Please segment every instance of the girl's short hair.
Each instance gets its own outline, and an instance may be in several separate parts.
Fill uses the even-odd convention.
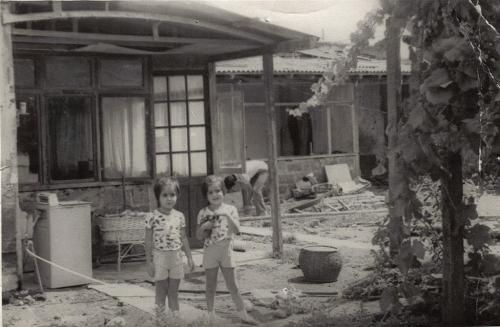
[[[229,175],[224,179],[224,183],[227,190],[231,190],[236,183],[237,182],[237,178],[236,175],[232,174],[233,175]]]
[[[210,175],[206,177],[202,185],[202,193],[205,198],[207,197],[208,191],[209,186],[215,184],[220,186],[224,194],[225,194],[224,182],[222,178],[218,176],[214,175]]]
[[[154,192],[156,200],[157,200],[157,205],[160,206],[160,202],[159,200],[161,192],[167,187],[172,187],[175,191],[178,197],[180,193],[180,186],[178,180],[174,177],[161,177],[156,180],[153,187]]]

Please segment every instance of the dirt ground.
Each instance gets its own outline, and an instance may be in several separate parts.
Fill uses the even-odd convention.
[[[255,307],[251,313],[264,326],[285,326],[288,322],[302,318],[304,314],[294,314],[286,319],[282,319],[276,316],[278,310],[249,303],[270,303],[275,297],[277,292],[285,288],[290,288],[305,292],[323,292],[312,296],[302,296],[299,301],[300,311],[306,312],[317,307],[333,308],[344,301],[340,300],[341,292],[348,284],[370,273],[364,269],[372,265],[372,257],[367,249],[339,248],[344,262],[337,282],[317,284],[305,282],[301,271],[297,266],[297,260],[300,248],[310,244],[292,239],[285,240],[283,259],[273,259],[271,253],[271,238],[265,237],[242,235],[240,239],[245,245],[247,253],[261,253],[255,259],[245,260],[240,263],[237,271],[240,288],[249,307]],[[9,303],[3,304],[3,326],[21,327],[28,326],[68,326],[77,327],[103,326],[114,317],[122,317],[126,322],[126,326],[156,326],[152,315],[92,289],[84,287],[71,288],[46,291],[46,301],[36,301],[30,304]],[[196,308],[207,310],[203,292],[205,280],[200,267],[195,272],[181,282],[182,293],[180,293],[181,309],[184,302]],[[216,299],[216,313],[232,325],[236,327],[239,323],[230,294],[219,294]],[[345,227],[336,235],[345,238],[351,237],[358,242],[369,242],[371,230],[369,228]],[[144,281],[148,278],[142,263],[125,263],[124,272],[130,267],[139,267],[138,275],[128,281],[150,289],[155,289],[151,282]],[[223,292],[227,290],[220,274],[218,290]],[[354,303],[352,311],[357,310],[359,303]],[[200,322],[195,325],[203,326],[205,322]],[[31,284],[35,291],[37,285]],[[110,264],[110,269],[114,269],[114,265]]]
[[[342,290],[352,283],[370,274],[373,264],[373,257],[370,252],[373,233],[377,227],[373,224],[338,224],[334,226],[327,221],[295,220],[283,220],[284,240],[284,254],[282,259],[274,259],[271,254],[272,242],[269,236],[260,236],[242,235],[239,240],[247,248],[245,253],[236,253],[240,258],[237,272],[240,289],[249,308],[253,306],[251,315],[260,322],[262,326],[286,326],[305,317],[308,311],[313,308],[320,308],[337,318],[347,314],[356,315],[361,307],[372,312],[379,312],[378,302],[363,303],[341,299]],[[21,327],[36,326],[42,327],[57,326],[81,327],[105,326],[108,321],[117,317],[123,318],[127,326],[157,326],[153,315],[121,302],[117,299],[84,286],[46,291],[46,301],[35,300],[30,303],[15,303],[3,302],[3,326]],[[318,284],[305,282],[301,269],[297,265],[297,258],[301,248],[311,244],[294,236],[298,233],[306,234],[312,230],[316,237],[342,241],[339,248],[343,261],[343,267],[336,282]],[[94,269],[94,277],[106,279],[107,282],[127,282],[139,285],[152,290],[154,286],[147,279],[144,262],[124,263],[122,272],[117,275],[115,265],[110,263]],[[182,305],[189,305],[198,309],[207,310],[203,293],[205,282],[202,268],[198,267],[196,271],[181,282],[180,300]],[[278,317],[280,311],[261,304],[269,304],[276,298],[276,294],[284,288],[295,289],[303,294],[294,306],[294,313],[286,318]],[[242,326],[235,314],[233,302],[228,294],[219,294],[216,298],[216,312],[230,326]],[[259,222],[246,223],[261,229],[270,229],[267,223]],[[483,210],[496,206],[499,202],[488,199],[490,205],[481,205]],[[218,291],[226,291],[223,279],[219,274]],[[205,319],[191,324],[191,326],[210,326]],[[497,219],[486,219],[493,229],[498,229]],[[492,252],[500,254],[500,246],[492,246]],[[31,288],[36,289],[32,276],[27,276],[30,280]],[[179,322],[168,326],[187,326]]]

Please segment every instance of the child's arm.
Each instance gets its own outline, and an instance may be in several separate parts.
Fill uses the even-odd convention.
[[[236,209],[234,208],[235,209],[231,211],[230,214],[224,214],[227,218],[229,229],[235,234],[239,234],[240,232],[240,226],[238,214]]]
[[[208,221],[203,223],[198,224],[196,232],[196,238],[202,241],[206,238],[207,238],[207,231],[209,231],[212,227],[213,226],[212,222]]]
[[[192,272],[194,269],[194,264],[188,238],[187,237],[185,231],[185,227],[184,227],[182,228],[181,229],[181,239],[184,251],[188,260],[188,264]]]
[[[203,210],[204,212],[203,208],[199,213],[197,219],[198,222],[196,231],[196,235],[195,235],[198,240],[203,241],[206,237],[206,231],[212,228],[212,224],[209,220],[205,219],[208,218],[204,215]]]
[[[152,254],[153,244],[153,232],[152,228],[147,228],[146,226],[145,233],[145,247],[146,263],[148,268],[148,272],[152,277],[154,274],[154,270]]]

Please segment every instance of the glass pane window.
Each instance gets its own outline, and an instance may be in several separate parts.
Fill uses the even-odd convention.
[[[188,155],[187,153],[183,153],[181,154],[173,154],[172,157],[172,174],[175,176],[189,176],[189,166]]]
[[[141,97],[104,97],[101,104],[102,116],[103,117],[102,124],[103,137],[104,177],[109,178],[134,177],[144,177],[148,176],[147,166],[145,120],[145,99]]]
[[[190,125],[206,124],[205,123],[205,110],[204,103],[200,101],[191,101],[188,103],[189,109],[189,121]]]
[[[137,86],[143,86],[143,66],[141,60],[118,60],[114,59],[112,60],[100,60],[100,82],[102,86],[128,87]]]
[[[169,76],[168,79],[170,100],[185,100],[186,98],[185,77],[183,76]]]
[[[205,150],[206,146],[205,127],[191,127],[190,130],[190,150],[192,151],[201,150]]]
[[[351,105],[334,104],[332,109],[331,120],[331,128],[332,132],[331,135],[332,153],[349,153],[353,151],[353,140],[352,117],[352,110]]]
[[[328,107],[320,106],[322,107],[316,107],[309,111],[311,120],[312,134],[312,154],[329,154],[328,135],[328,121],[329,117],[328,112]]]
[[[37,183],[39,180],[39,174],[40,170],[39,163],[39,145],[38,136],[37,113],[35,107],[35,99],[33,96],[24,98],[23,96],[17,96],[17,101],[16,101],[18,117],[17,138],[17,149],[18,169],[19,183],[24,184]]]
[[[15,82],[16,86],[25,87],[35,87],[35,65],[34,60],[30,59],[15,59],[14,64]]]
[[[170,147],[169,134],[168,136],[169,132],[168,129],[156,129],[155,132],[155,136],[156,152],[169,152]]]
[[[155,76],[153,82],[154,98],[158,100],[163,100],[167,99],[167,81],[165,76]]]
[[[48,126],[50,157],[50,176],[52,180],[65,180],[86,179],[94,177],[94,159],[93,148],[91,103],[90,98],[86,97],[72,96],[65,96],[61,97],[52,97],[48,99],[47,109],[48,111]]]
[[[160,154],[162,155],[156,155],[156,171],[157,175],[169,175],[170,173],[170,155],[164,154]]]
[[[168,104],[166,103],[155,103],[154,106],[154,111],[155,127],[166,126],[170,125],[169,124],[168,109]]]
[[[91,63],[90,59],[75,57],[71,57],[51,56],[46,59],[46,82],[48,86],[55,87],[83,87],[91,85]]]
[[[202,75],[189,75],[188,77],[187,75],[188,95],[188,99],[202,99],[204,98],[203,77]]]
[[[182,103],[178,102],[180,103],[170,103],[171,121],[172,126],[187,125],[187,118],[186,105],[183,101]]]
[[[242,150],[244,146],[243,141],[242,127],[243,117],[243,97],[241,92],[235,92],[231,93],[219,93],[217,96],[217,106],[218,116],[217,127],[219,131],[218,142],[221,150],[219,154],[219,158],[220,168],[225,169],[238,169],[242,167],[243,157],[243,152]]]
[[[194,176],[202,176],[207,175],[207,159],[206,152],[194,152],[196,153],[191,153],[191,175]]]
[[[188,149],[187,128],[172,128],[171,130],[172,144],[172,151],[187,151]]]
[[[193,176],[202,176],[207,174],[207,132],[205,110],[203,75],[175,75],[173,76],[154,76],[155,110],[155,132],[156,174],[164,174],[184,177]],[[163,89],[168,90],[168,97],[163,94]]]

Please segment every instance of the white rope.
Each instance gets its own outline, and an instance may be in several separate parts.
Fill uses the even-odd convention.
[[[41,257],[37,255],[29,249],[29,248],[33,249],[33,245],[31,241],[29,241],[26,248],[26,252],[33,257],[38,259],[57,268],[67,272],[78,276],[96,283],[104,285],[111,285],[109,284],[104,282],[85,275],[59,265],[55,263]]]

